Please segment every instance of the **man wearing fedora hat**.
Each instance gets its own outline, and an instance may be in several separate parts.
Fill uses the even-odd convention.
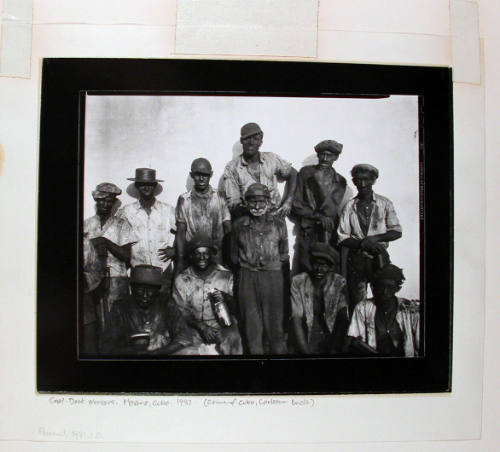
[[[175,278],[172,296],[188,325],[192,327],[196,332],[194,344],[214,344],[216,353],[228,355],[242,355],[241,339],[235,317],[229,313],[235,311],[235,304],[233,298],[233,276],[230,271],[216,263],[214,258],[218,250],[209,235],[201,233],[194,236],[187,247],[191,265]],[[222,323],[215,307],[215,303],[223,303],[227,309],[226,323]]]
[[[344,339],[349,325],[346,286],[346,279],[338,274],[340,260],[338,252],[326,243],[317,242],[310,247],[310,254],[311,270],[297,275],[292,279],[291,290],[292,312],[291,317],[295,339],[295,344],[301,354],[334,354],[342,352]]]
[[[169,290],[172,271],[172,260],[175,254],[174,246],[175,216],[175,211],[172,206],[156,199],[155,194],[159,182],[164,182],[156,178],[156,170],[147,168],[136,168],[135,177],[126,179],[133,181],[139,197],[138,201],[127,205],[120,210],[117,215],[128,220],[132,227],[137,239],[131,250],[131,266],[144,265],[150,265],[162,268],[164,273],[165,283],[162,290]]]
[[[290,163],[286,161],[276,154],[271,152],[259,152],[263,139],[263,131],[257,123],[247,123],[241,128],[240,139],[243,149],[243,153],[232,160],[226,165],[223,176],[225,196],[230,210],[233,217],[239,217],[245,210],[245,193],[249,186],[255,183],[261,183],[268,188],[270,195],[270,209],[275,214],[283,218],[290,213],[294,194],[296,189],[297,173]],[[285,182],[284,195],[282,200],[278,188],[278,182]]]
[[[231,231],[231,217],[225,199],[209,184],[213,173],[210,162],[204,158],[197,158],[192,162],[190,175],[194,182],[193,189],[179,196],[176,208],[176,275],[189,265],[188,255],[185,251],[186,243],[199,233],[209,236],[219,251],[215,257],[218,263],[222,263],[223,237]]]
[[[131,270],[130,280],[131,292],[116,302],[111,313],[111,319],[110,326],[106,331],[103,348],[103,354],[140,356],[157,355],[182,354],[185,349],[192,345],[192,331],[188,328],[175,304],[159,291],[163,282],[162,268],[146,265],[138,265]]]
[[[346,179],[333,168],[333,164],[339,157],[342,151],[343,145],[333,140],[323,140],[314,147],[318,157],[318,164],[305,166],[299,172],[296,192],[293,203],[292,211],[297,220],[298,229],[294,259],[294,271],[298,273],[311,270],[309,247],[311,243],[320,241],[336,247],[337,241],[336,231],[341,210],[351,195],[351,191],[347,186]]]
[[[105,329],[109,313],[115,300],[128,291],[127,265],[130,259],[130,249],[136,239],[131,226],[126,219],[116,217],[113,212],[118,202],[117,198],[121,193],[121,189],[112,183],[105,182],[98,185],[92,193],[95,203],[96,215],[86,219],[83,228],[83,248],[84,264],[83,269],[85,290],[83,319],[84,327],[84,336],[83,345],[85,350],[89,352],[95,352],[97,346],[96,339],[97,335],[96,331]],[[85,335],[86,330],[94,331]],[[100,328],[96,327],[99,320]]]

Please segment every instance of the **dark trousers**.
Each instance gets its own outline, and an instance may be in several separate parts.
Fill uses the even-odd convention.
[[[245,337],[250,354],[264,354],[264,343],[269,344],[270,354],[286,354],[286,348],[283,327],[284,297],[284,282],[281,270],[271,271],[253,271],[242,268],[239,273],[238,290],[238,298],[240,314]]]

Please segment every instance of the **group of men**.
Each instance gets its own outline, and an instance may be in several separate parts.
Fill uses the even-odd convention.
[[[359,193],[352,197],[345,178],[335,171],[333,164],[342,152],[342,144],[332,140],[324,140],[315,146],[319,163],[303,167],[298,173],[290,163],[274,153],[260,151],[264,134],[257,123],[248,123],[241,128],[240,136],[243,152],[225,166],[222,191],[215,190],[209,183],[213,173],[210,162],[204,158],[196,158],[191,165],[192,189],[179,196],[176,208],[156,199],[162,187],[154,169],[137,168],[133,180],[138,200],[119,209],[120,188],[108,182],[100,183],[92,193],[96,206],[96,215],[84,221],[84,298],[82,314],[82,351],[88,355],[142,356],[159,355],[242,355],[286,354],[419,356],[420,316],[419,302],[395,297],[404,282],[403,271],[391,263],[387,250],[388,242],[401,238],[402,230],[390,199],[374,193],[372,188],[379,175],[377,168],[367,164],[355,165],[350,174]],[[290,270],[286,216],[297,225],[294,265]],[[280,181],[285,183],[282,197],[278,189]],[[374,298],[367,299],[368,283]]]

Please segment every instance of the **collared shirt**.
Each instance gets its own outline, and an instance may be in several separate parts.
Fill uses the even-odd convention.
[[[211,237],[215,245],[221,246],[224,235],[223,222],[232,220],[225,200],[214,188],[210,187],[207,194],[200,194],[194,189],[179,196],[175,212],[177,223],[182,223],[186,224],[186,240],[190,241],[193,236],[198,233],[203,233]]]
[[[189,267],[177,276],[175,280],[172,297],[181,312],[185,316],[194,317],[196,320],[206,322],[213,326],[217,325],[216,318],[209,295],[215,289],[233,296],[233,276],[230,271],[219,265],[217,265],[210,274],[203,278],[197,275],[193,267]]]
[[[131,263],[132,267],[139,265],[150,265],[160,267],[164,270],[170,265],[170,260],[164,263],[158,255],[158,249],[173,246],[175,235],[170,231],[175,229],[175,211],[172,206],[156,199],[152,207],[149,215],[141,205],[139,201],[128,205],[118,211],[117,216],[128,220],[135,234],[137,242],[132,246],[131,253]]]
[[[398,298],[398,306],[396,316],[396,320],[403,335],[404,349],[404,356],[409,357],[418,356],[420,341],[420,303],[417,301]],[[361,301],[355,307],[347,335],[355,338],[358,337],[372,348],[377,349],[375,316],[377,308],[372,299]]]
[[[349,201],[343,208],[337,233],[339,238],[339,242],[349,238],[354,238],[360,240],[373,235],[383,234],[389,231],[394,231],[403,232],[393,205],[391,201],[387,198],[373,193],[372,202],[373,206],[367,235],[365,234],[359,220],[358,209],[359,198],[355,197]],[[387,247],[387,243],[379,242]]]
[[[95,267],[95,264],[90,262],[92,256],[95,256],[95,252],[87,248],[92,246],[90,240],[97,237],[103,237],[108,239],[117,245],[122,246],[137,240],[131,225],[125,218],[120,218],[116,216],[111,216],[102,227],[100,217],[96,215],[89,218],[84,221],[84,267]],[[109,277],[123,276],[127,276],[127,270],[125,262],[121,261],[108,251],[106,261],[106,266],[109,270]]]
[[[281,196],[278,189],[278,183],[288,179],[292,168],[291,164],[274,153],[268,152],[263,152],[259,154],[259,164],[260,176],[258,181],[249,171],[248,164],[242,155],[235,158],[226,165],[223,176],[225,196],[227,201],[228,206],[231,211],[243,202],[245,192],[249,186],[257,182],[261,183],[269,189],[271,197],[271,204],[273,208],[279,207],[281,200]]]
[[[238,257],[238,262],[240,267],[256,271],[281,270],[281,262],[288,260],[288,238],[286,225],[284,221],[274,218],[271,214],[267,214],[263,223],[250,215],[245,215],[239,218],[233,223],[233,227],[231,245],[231,254]]]
[[[310,342],[313,329],[314,319],[314,286],[309,274],[304,272],[295,276],[292,280],[291,289],[291,306],[292,312],[291,316],[305,320],[307,331],[308,342]],[[342,309],[347,307],[347,303],[345,295],[346,285],[346,281],[344,277],[335,273],[331,272],[325,276],[326,280],[323,288],[324,320],[330,333],[332,333],[338,313]]]

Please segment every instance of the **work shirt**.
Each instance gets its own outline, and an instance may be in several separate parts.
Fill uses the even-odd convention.
[[[87,262],[96,254],[86,247],[92,246],[90,240],[97,237],[102,237],[106,238],[117,245],[122,246],[135,241],[137,239],[130,223],[124,218],[120,218],[115,216],[111,216],[102,227],[100,217],[96,215],[89,218],[84,221],[84,267],[89,266],[93,266],[92,262]],[[106,266],[109,271],[109,277],[127,276],[127,270],[126,263],[120,260],[108,251],[106,259]],[[89,258],[85,259],[86,255]]]
[[[284,182],[290,175],[292,167],[290,163],[273,153],[269,152],[261,152],[259,155],[259,177],[256,177],[249,171],[248,164],[242,154],[235,158],[226,165],[223,176],[225,196],[228,206],[231,211],[243,203],[245,193],[248,187],[253,184],[258,182],[264,185],[269,189],[271,197],[271,206],[275,208],[279,207],[281,200],[281,196],[278,189],[278,182]]]
[[[294,317],[305,320],[307,331],[307,339],[310,343],[313,330],[313,326],[315,318],[314,311],[314,286],[311,278],[308,273],[304,272],[293,277],[291,285],[291,317]],[[322,300],[324,304],[323,319],[330,333],[332,333],[338,313],[342,309],[347,309],[347,302],[345,294],[346,282],[345,278],[340,275],[330,271],[325,277],[326,279],[323,287]]]
[[[187,268],[175,278],[172,297],[180,311],[186,317],[193,317],[195,320],[202,321],[215,328],[219,328],[216,316],[213,309],[209,294],[216,289],[231,296],[233,295],[233,276],[230,271],[219,265],[217,265],[210,274],[203,278],[197,275],[192,266]]]
[[[404,356],[409,357],[413,357],[418,356],[420,343],[420,302],[413,300],[409,300],[401,298],[397,298],[398,302],[397,311],[395,318],[403,337],[403,342]],[[358,339],[359,338],[371,347],[377,350],[377,343],[376,324],[375,319],[377,308],[372,299],[360,301],[355,307],[347,335]],[[396,329],[385,331],[390,336],[395,333],[400,336]],[[400,344],[394,344],[395,348]],[[395,337],[392,339],[399,339]]]
[[[357,196],[350,200],[344,207],[341,214],[338,230],[337,229],[339,243],[346,239],[351,238],[361,240],[369,236],[383,234],[389,231],[394,231],[403,232],[393,205],[391,201],[387,198],[373,193],[372,200],[372,209],[368,229],[366,233],[363,230],[360,220],[360,216],[361,212],[358,212],[358,206],[359,200]],[[387,242],[378,242],[387,247]]]
[[[176,223],[182,223],[186,225],[186,240],[189,242],[193,236],[199,233],[205,234],[212,238],[214,244],[220,249],[224,235],[223,222],[232,220],[225,200],[214,188],[209,187],[208,192],[204,194],[199,193],[194,189],[179,196],[175,211]]]
[[[158,249],[173,246],[175,235],[170,231],[175,229],[175,211],[172,206],[156,199],[152,207],[149,215],[141,205],[139,201],[128,205],[119,210],[117,214],[118,217],[127,219],[132,227],[137,241],[131,248],[131,266],[134,267],[138,265],[150,265],[160,267],[164,270],[170,265],[171,261],[163,262],[158,255]]]
[[[237,219],[233,224],[231,243],[231,252],[232,260],[237,262],[240,267],[254,271],[260,271],[281,270],[281,262],[288,261],[289,257],[287,229],[284,221],[279,219],[274,218],[271,214],[267,214],[263,223],[250,215],[245,215]]]

